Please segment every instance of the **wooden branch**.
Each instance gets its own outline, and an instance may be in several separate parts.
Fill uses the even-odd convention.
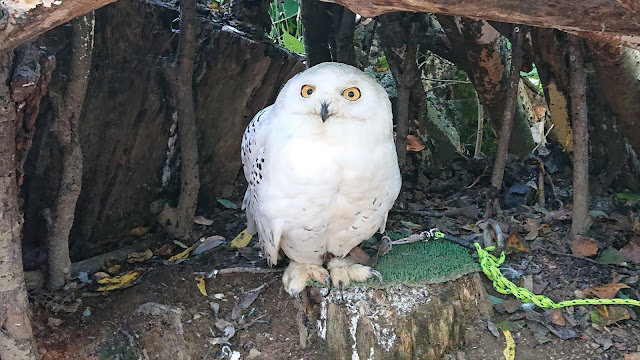
[[[571,236],[585,235],[591,224],[591,219],[588,213],[589,201],[589,148],[588,119],[586,99],[587,79],[583,55],[583,40],[575,36],[569,35],[570,55],[570,73],[571,87],[570,92],[572,115],[572,127],[574,135],[573,184],[573,202]]]
[[[413,0],[381,0],[372,2],[368,0],[322,0],[338,3],[365,17],[372,17],[386,13],[399,11],[424,12],[462,16],[471,18],[529,25],[539,27],[553,28],[576,34],[583,37],[604,39],[640,49],[640,17],[637,12],[639,7],[636,0],[601,0],[565,1],[546,0],[525,2],[517,0],[462,0],[458,1],[436,0],[417,1]]]
[[[517,98],[518,87],[520,79],[520,71],[522,59],[522,52],[523,34],[526,29],[515,27],[513,36],[511,65],[510,72],[509,83],[507,91],[501,129],[498,144],[494,170],[491,181],[491,187],[489,191],[485,214],[485,218],[490,218],[493,204],[501,189],[507,160],[510,139],[513,126],[513,120]]]
[[[69,278],[71,269],[71,263],[69,253],[69,235],[74,222],[77,201],[81,191],[83,172],[83,156],[79,136],[79,124],[87,87],[93,49],[95,14],[91,12],[73,20],[72,51],[71,69],[66,92],[61,105],[59,100],[59,112],[52,125],[52,131],[59,142],[63,150],[62,176],[57,197],[50,215],[51,219],[48,223],[48,236],[47,240],[49,271],[49,288],[56,289],[62,287]]]
[[[417,50],[416,33],[417,25],[411,18],[411,14],[404,13],[381,15],[378,19],[380,24],[379,33],[381,44],[397,87],[397,111],[395,115],[396,121],[396,146],[399,166],[402,170],[406,164],[407,144],[407,139],[409,127],[410,97],[413,86],[420,78],[416,62]]]
[[[34,38],[39,35],[57,26],[67,22],[77,17],[116,1],[117,0],[64,0],[58,5],[53,4],[49,7],[45,7],[41,5],[27,12],[25,20],[24,17],[17,19],[14,14],[10,14],[6,25],[3,29],[1,21],[0,23],[0,52],[4,52],[15,48],[19,45]],[[2,7],[0,4],[0,11]]]
[[[179,200],[177,207],[173,208],[166,206],[158,218],[161,225],[175,237],[181,238],[187,236],[191,230],[196,209],[198,193],[200,188],[197,141],[197,133],[195,119],[195,111],[193,95],[193,72],[197,41],[196,36],[196,0],[182,0],[180,7],[180,33],[178,43],[178,49],[175,63],[165,67],[165,77],[168,81],[169,86],[176,101],[176,111],[178,118],[178,131],[181,154],[180,176],[181,182]]]
[[[22,240],[21,231],[23,218],[18,205],[14,155],[16,150],[15,144],[16,115],[14,102],[10,97],[8,82],[13,62],[12,52],[0,53],[0,215],[0,285],[0,359],[15,359],[34,360],[39,359],[39,354],[36,348],[29,316],[28,300],[24,280],[22,258]]]

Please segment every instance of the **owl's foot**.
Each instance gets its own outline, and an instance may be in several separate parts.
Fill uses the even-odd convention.
[[[335,257],[328,262],[327,267],[330,273],[331,281],[334,287],[336,287],[340,290],[341,297],[344,301],[343,293],[343,289],[347,287],[350,283],[350,281],[357,281],[359,282],[364,281],[373,276],[377,277],[381,283],[382,281],[382,277],[380,273],[370,267],[358,264],[349,259]]]
[[[329,275],[328,271],[320,265],[296,263],[292,261],[288,266],[283,275],[282,279],[285,290],[293,297],[298,298],[300,293],[305,287],[309,280],[314,280],[324,284],[330,287]]]

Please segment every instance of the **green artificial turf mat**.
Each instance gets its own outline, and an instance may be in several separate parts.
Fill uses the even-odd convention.
[[[394,245],[390,251],[379,259],[375,269],[381,273],[385,284],[390,285],[401,283],[407,285],[416,285],[430,283],[438,283],[456,279],[466,274],[480,270],[479,266],[469,253],[468,249],[441,239],[429,239],[429,241],[422,241],[409,244]],[[389,234],[392,240],[395,240],[393,234]]]

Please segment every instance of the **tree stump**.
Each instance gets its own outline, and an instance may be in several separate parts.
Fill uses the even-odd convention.
[[[464,337],[465,328],[478,316],[488,316],[491,311],[491,304],[479,275],[475,272],[449,282],[410,287],[403,285],[385,286],[381,288],[352,287],[344,291],[344,302],[336,289],[311,311],[306,318],[318,320],[308,322],[310,326],[315,325],[317,335],[326,341],[328,350],[327,359],[439,359],[445,354],[460,344]]]

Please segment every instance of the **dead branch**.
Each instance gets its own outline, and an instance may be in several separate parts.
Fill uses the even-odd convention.
[[[587,82],[586,73],[584,68],[583,49],[582,39],[573,35],[569,35],[570,55],[570,72],[571,88],[570,93],[572,113],[572,127],[574,135],[573,186],[573,202],[571,235],[585,235],[591,224],[591,220],[588,213],[589,197],[589,155],[588,144],[589,140],[588,127],[588,120],[586,98],[586,90]]]
[[[22,257],[22,242],[21,231],[23,219],[18,207],[16,173],[14,158],[15,154],[16,113],[13,101],[10,97],[9,87],[5,84],[9,82],[13,60],[12,52],[0,53],[0,231],[0,276],[0,358],[8,360],[16,360],[20,359],[31,360],[39,359],[39,354],[36,348],[29,316],[28,300],[24,281]]]
[[[73,20],[72,51],[71,69],[66,92],[59,106],[59,112],[52,125],[52,131],[63,150],[63,167],[61,181],[57,198],[52,209],[46,213],[48,232],[47,246],[48,250],[49,275],[48,282],[50,288],[55,289],[60,288],[69,279],[71,268],[71,263],[69,255],[69,235],[74,222],[76,205],[82,187],[83,165],[83,158],[79,135],[79,123],[87,87],[93,49],[94,23],[94,12],[90,13]]]
[[[140,240],[135,244],[118,249],[113,251],[76,262],[71,264],[70,278],[78,277],[79,273],[83,272],[88,274],[92,274],[103,269],[106,260],[124,261],[131,253],[143,251],[151,246],[156,241],[153,239],[147,239],[145,240]],[[41,271],[37,270],[38,271],[29,271],[25,273],[25,279],[27,290],[37,290],[44,287],[45,274]]]
[[[621,0],[585,0],[578,2],[553,2],[553,9],[550,2],[530,2],[525,5],[521,1],[515,0],[482,1],[472,0],[465,0],[453,2],[438,0],[417,1],[413,0],[381,0],[373,2],[368,0],[323,0],[340,4],[365,17],[372,17],[387,13],[404,11],[454,15],[478,19],[491,20],[506,23],[516,23],[545,28],[554,28],[585,37],[593,38],[637,48],[640,44],[640,19],[637,12],[632,10],[638,8],[637,1]],[[620,4],[634,3],[632,8]]]
[[[396,146],[398,157],[398,163],[401,169],[406,165],[407,139],[409,127],[409,109],[411,93],[415,83],[420,80],[419,71],[416,63],[417,49],[416,35],[417,25],[411,18],[411,14],[405,13],[384,14],[378,18],[379,24],[379,34],[382,46],[396,85],[397,91],[396,136]]]
[[[180,31],[177,55],[174,63],[164,67],[164,74],[176,102],[176,108],[178,119],[178,138],[181,150],[180,155],[181,165],[180,176],[181,182],[178,206],[174,209],[167,205],[158,217],[160,224],[175,237],[186,237],[191,230],[196,209],[198,193],[200,188],[198,158],[197,138],[193,92],[193,73],[196,48],[196,0],[187,0],[180,3]]]
[[[489,190],[485,215],[485,219],[491,218],[491,212],[494,202],[497,198],[502,186],[503,177],[506,166],[508,151],[512,128],[518,89],[520,78],[520,71],[522,59],[522,46],[525,29],[517,26],[513,30],[513,36],[511,66],[509,81],[509,85],[507,89],[502,126],[500,133],[495,163],[494,170],[491,181],[491,187]]]
[[[77,17],[102,7],[117,0],[65,0],[60,2],[54,2],[51,6],[47,7],[40,5],[24,14],[15,13],[11,11],[10,0],[8,8],[4,10],[10,13],[4,27],[0,18],[0,52],[4,52],[15,48],[19,45],[30,40],[43,33],[55,27],[63,24]],[[2,13],[2,5],[0,5],[0,17]]]

